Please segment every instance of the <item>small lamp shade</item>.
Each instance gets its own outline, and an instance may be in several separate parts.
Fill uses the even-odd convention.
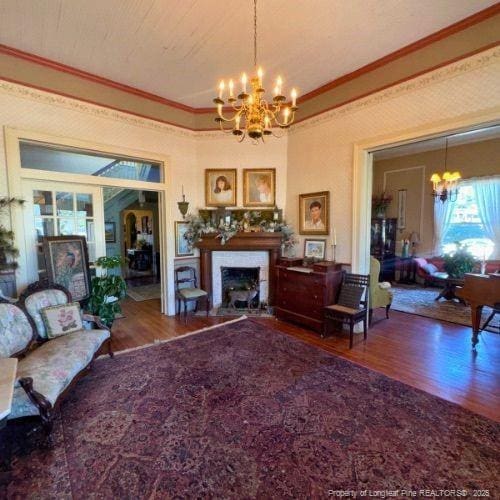
[[[410,242],[412,245],[416,245],[420,243],[420,240],[419,235],[417,232],[413,231],[410,236]]]

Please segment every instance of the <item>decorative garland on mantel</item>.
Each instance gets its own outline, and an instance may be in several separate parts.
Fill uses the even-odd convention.
[[[187,214],[186,219],[188,227],[183,237],[187,240],[190,249],[207,234],[216,234],[215,237],[221,240],[221,245],[225,245],[232,237],[241,232],[278,232],[282,233],[282,245],[284,251],[290,251],[298,241],[294,235],[293,228],[284,221],[271,221],[262,217],[260,212],[256,211],[247,211],[239,220],[234,219],[229,222],[221,222],[217,224],[211,219],[204,218],[199,215]]]

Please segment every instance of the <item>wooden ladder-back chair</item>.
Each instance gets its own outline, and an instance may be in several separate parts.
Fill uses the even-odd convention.
[[[206,313],[208,317],[210,305],[210,295],[205,291],[197,287],[196,271],[193,267],[187,266],[183,266],[175,269],[175,284],[176,306],[176,314],[180,314],[181,310],[181,301],[184,306],[184,320],[187,324],[187,307],[189,302],[195,302],[195,312],[197,309],[198,301],[205,300],[206,306]]]

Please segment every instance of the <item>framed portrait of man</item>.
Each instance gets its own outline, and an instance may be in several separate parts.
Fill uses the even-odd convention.
[[[189,248],[188,242],[184,236],[189,226],[188,222],[182,221],[175,221],[175,236],[176,248],[175,253],[176,257],[194,256],[193,248]]]
[[[237,169],[205,169],[205,205],[208,206],[217,207],[236,206],[237,202],[236,196],[237,190]]]
[[[299,195],[299,234],[308,235],[329,235],[329,194],[328,190],[323,192],[309,193]]]
[[[90,297],[90,282],[88,258],[88,254],[86,240],[85,236],[68,235],[70,236],[55,236],[43,238],[43,248],[47,270],[47,276],[49,283],[55,283],[64,286],[71,294],[73,301],[81,301]]]
[[[250,207],[268,207],[276,205],[275,193],[276,189],[276,169],[243,169],[243,188],[244,196],[243,205]]]

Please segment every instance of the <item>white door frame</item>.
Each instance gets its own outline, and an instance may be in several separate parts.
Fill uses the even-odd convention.
[[[373,159],[371,153],[383,149],[459,132],[494,125],[500,123],[500,106],[496,106],[485,111],[464,115],[458,118],[445,120],[402,132],[380,137],[364,140],[354,144],[353,161],[353,179],[352,260],[352,272],[369,274],[371,205],[373,170]]]
[[[173,283],[174,267],[174,237],[168,237],[167,228],[167,222],[173,220],[173,215],[169,201],[172,197],[172,177],[169,158],[158,154],[119,146],[102,144],[65,137],[50,135],[40,132],[4,127],[7,167],[8,188],[9,196],[22,198],[23,194],[22,180],[26,179],[52,181],[57,174],[57,181],[74,184],[80,184],[154,191],[158,192],[159,214],[159,247],[161,258],[161,281],[162,289],[161,312],[167,314],[175,314],[174,290],[167,283]],[[135,181],[61,172],[56,173],[47,171],[33,169],[21,168],[19,144],[21,140],[29,140],[92,151],[114,156],[127,157],[160,163],[163,167],[161,181],[157,183],[140,181]],[[16,272],[16,280],[18,292],[27,286],[26,266],[27,250],[24,235],[15,230],[15,244],[20,253],[19,260],[20,265]],[[11,207],[11,223],[13,228],[23,227],[23,212],[21,207]]]

